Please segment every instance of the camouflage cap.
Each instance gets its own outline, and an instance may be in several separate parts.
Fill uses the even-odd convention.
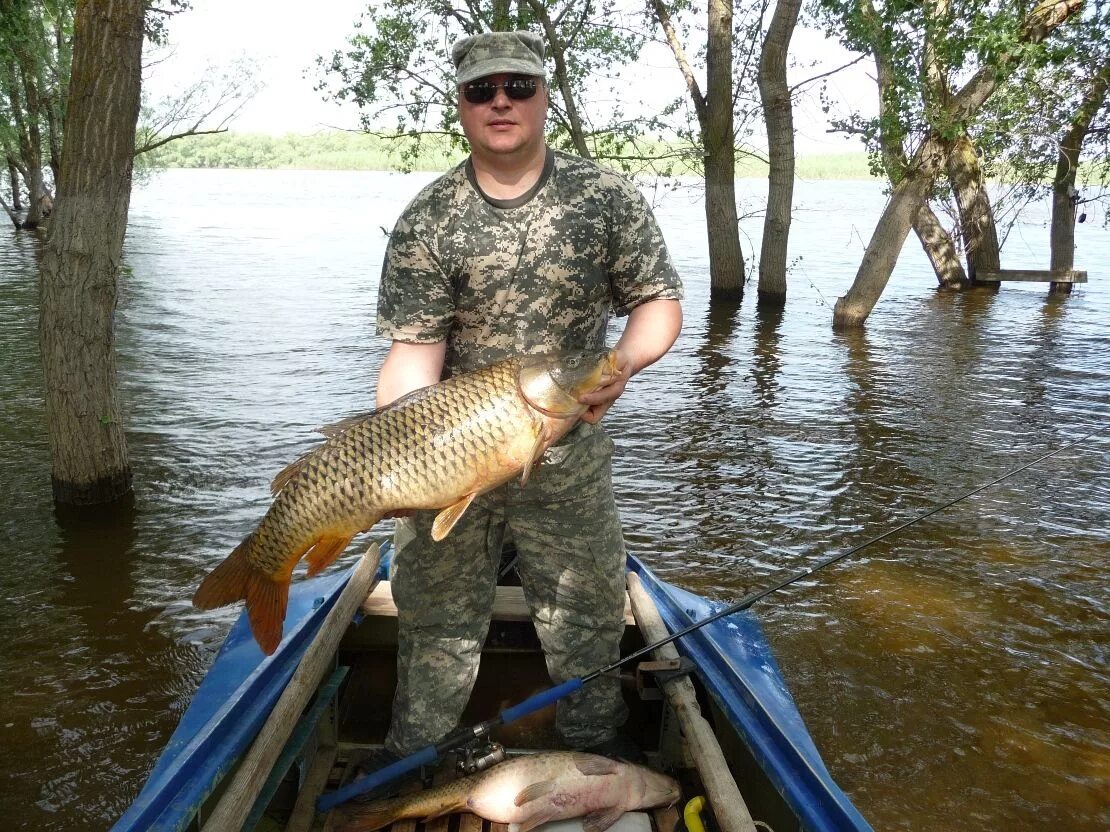
[[[452,60],[457,71],[457,84],[462,85],[479,78],[501,73],[511,73],[546,78],[543,62],[544,54],[544,41],[539,35],[525,31],[508,32],[487,32],[465,38],[455,43],[451,51]]]

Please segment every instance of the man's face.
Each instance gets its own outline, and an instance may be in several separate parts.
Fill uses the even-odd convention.
[[[527,76],[499,74],[478,79],[472,83],[480,85],[486,82],[498,85],[494,97],[486,103],[470,103],[463,89],[459,88],[459,111],[461,124],[473,150],[482,156],[494,157],[535,152],[544,145],[544,128],[547,112],[546,88],[541,79],[535,77],[536,93],[529,98],[515,99],[508,95],[503,85],[513,79],[527,80]]]

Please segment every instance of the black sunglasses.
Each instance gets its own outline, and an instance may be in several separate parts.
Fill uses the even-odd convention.
[[[538,88],[536,78],[527,76],[515,76],[502,83],[496,83],[487,79],[480,79],[463,85],[463,94],[467,102],[474,104],[484,104],[493,100],[496,96],[498,89],[504,89],[507,96],[513,100],[524,100],[533,97],[536,93]]]

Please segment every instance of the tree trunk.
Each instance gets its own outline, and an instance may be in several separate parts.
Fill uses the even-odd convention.
[[[54,218],[51,223],[42,264],[40,338],[46,393],[46,416],[52,459],[52,484],[55,499],[60,503],[87,504],[109,502],[130,492],[131,474],[117,397],[113,331],[119,269],[129,203],[136,122],[139,114],[144,0],[79,0],[76,11],[74,53],[66,116],[61,176]]]
[[[710,300],[740,300],[743,293],[744,263],[740,245],[735,192],[735,155],[732,100],[732,0],[709,0],[708,9],[706,116],[703,140],[705,152],[705,200],[710,268]]]
[[[839,329],[860,326],[865,321],[885,288],[906,238],[930,191],[936,176],[943,167],[946,157],[945,146],[934,136],[929,136],[909,164],[906,174],[895,187],[868,245],[852,286],[846,294],[837,300],[834,308],[833,327]]]
[[[758,81],[767,133],[769,162],[768,195],[759,265],[758,304],[784,305],[787,291],[786,275],[795,165],[794,133],[791,96],[786,77],[786,62],[790,41],[800,12],[801,0],[778,0],[761,53]]]
[[[961,231],[967,262],[968,278],[974,283],[977,272],[997,272],[1000,268],[1000,254],[997,230],[989,197],[986,191],[981,168],[975,147],[966,135],[960,135],[951,145],[947,162],[948,174],[959,210]]]
[[[565,46],[562,42],[547,9],[540,0],[527,0],[536,18],[542,25],[555,65],[555,80],[560,92],[567,119],[567,127],[576,151],[582,157],[588,159],[593,158],[586,141],[581,121],[570,85],[565,57]]]
[[[913,228],[934,270],[940,288],[952,290],[964,289],[969,282],[951,237],[926,201],[921,207],[913,223]]]
[[[885,172],[892,185],[897,184],[905,174],[907,163],[905,155],[905,141],[898,115],[898,94],[889,45],[880,35],[881,27],[871,0],[861,0],[861,10],[873,29],[871,47],[876,66],[876,79],[879,90],[879,140]],[[962,288],[968,281],[950,236],[926,201],[922,205],[912,226],[931,264],[942,288]],[[924,74],[931,85],[931,93],[937,101],[943,97],[945,89],[935,60],[926,60],[931,68]],[[926,46],[927,54],[932,55],[932,49],[927,39]]]
[[[9,67],[13,84],[9,89],[9,105],[12,122],[17,135],[25,184],[28,190],[27,214],[20,223],[20,228],[31,229],[37,228],[41,221],[41,197],[44,185],[42,174],[41,143],[32,140],[31,125],[34,119],[28,115],[16,89],[17,66],[12,62]],[[34,130],[37,137],[37,126]]]
[[[14,163],[8,160],[8,169],[12,200],[12,209],[17,212],[22,211],[23,207],[19,177],[19,173]]]
[[[1110,87],[1110,64],[1107,64],[1096,74],[1067,131],[1060,139],[1056,173],[1053,185],[1052,209],[1050,231],[1050,269],[1055,270],[1071,270],[1074,266],[1074,238],[1078,195],[1075,186],[1082,146],[1095,116],[1106,103],[1107,92]],[[1063,293],[1070,292],[1072,283],[1052,283],[1052,290]]]

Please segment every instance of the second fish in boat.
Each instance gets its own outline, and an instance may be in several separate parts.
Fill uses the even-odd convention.
[[[582,817],[584,832],[604,832],[626,812],[676,803],[681,795],[676,780],[648,768],[582,752],[549,752],[515,757],[480,773],[432,789],[377,802],[338,807],[336,828],[342,832],[372,832],[403,819],[428,819],[465,811],[495,823],[513,824],[519,832],[525,832],[550,821]]]

